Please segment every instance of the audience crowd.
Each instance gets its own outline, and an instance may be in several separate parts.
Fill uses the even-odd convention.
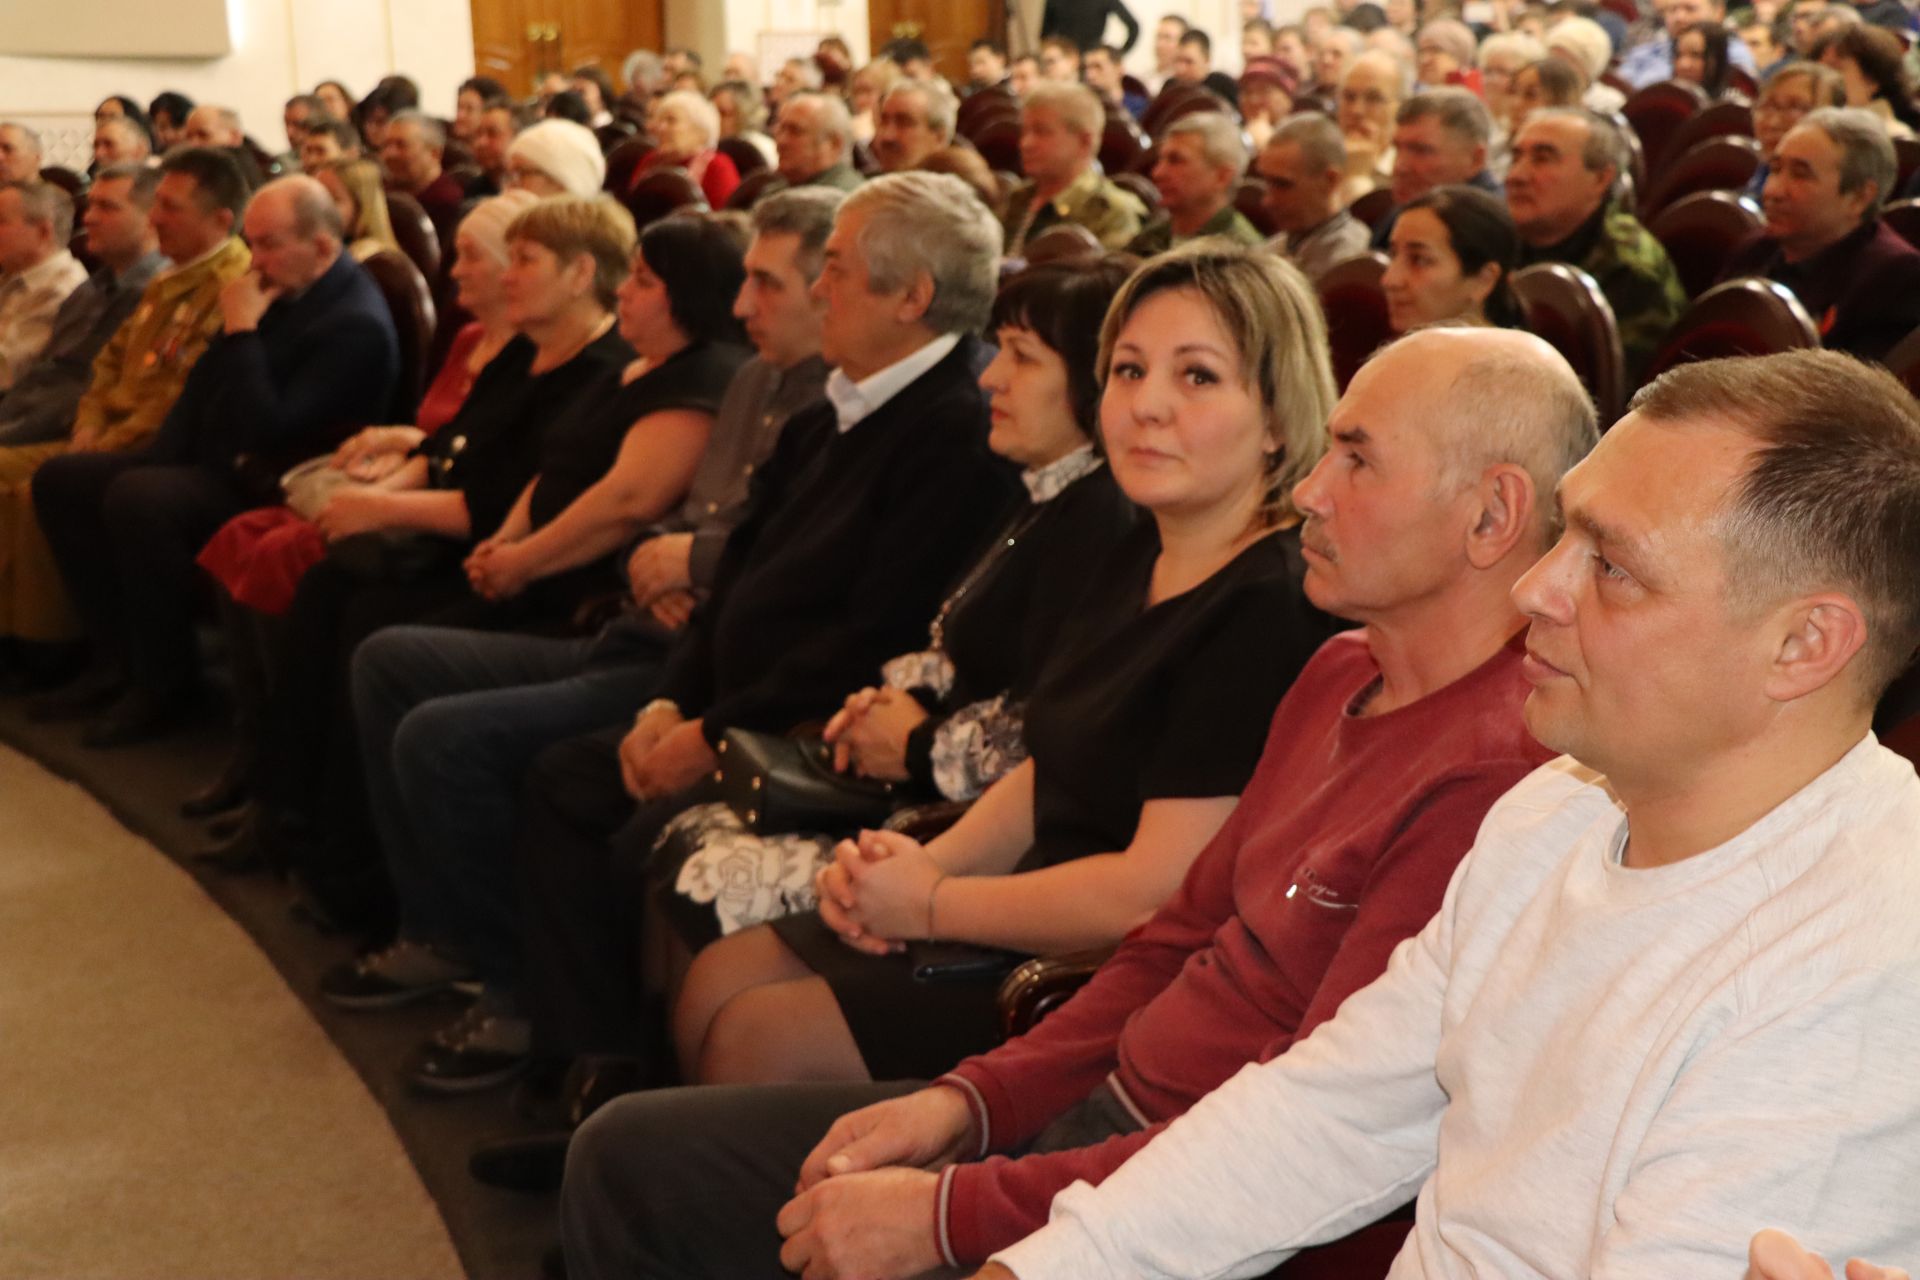
[[[229,108],[172,93],[101,101],[86,172],[50,167],[31,128],[0,121],[0,682],[35,721],[75,721],[89,749],[162,741],[214,707],[233,715],[231,762],[180,807],[207,824],[210,869],[286,877],[307,920],[358,945],[320,981],[324,1000],[367,1014],[443,997],[467,1003],[398,1067],[427,1096],[503,1089],[544,1128],[473,1152],[483,1182],[562,1193],[555,1270],[594,1276],[1730,1276],[1876,1280],[1920,1260],[1920,860],[1920,678],[1920,211],[1912,13],[1901,0],[1340,1],[1282,25],[1245,3],[1237,77],[1215,66],[1216,36],[1169,14],[1147,30],[1120,0],[1049,0],[1031,54],[980,38],[952,83],[913,37],[858,67],[836,37],[776,68],[675,49],[546,77],[527,101],[480,75],[437,104],[398,74],[358,98],[334,80],[287,100],[275,151]]]

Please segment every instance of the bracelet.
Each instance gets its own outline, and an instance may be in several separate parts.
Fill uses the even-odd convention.
[[[636,714],[634,722],[636,726],[654,712],[663,709],[671,710],[676,715],[680,714],[677,703],[668,698],[656,698],[647,704]]]
[[[940,887],[948,877],[945,873],[940,873],[930,886],[926,906],[926,916],[927,920],[926,933],[927,940],[932,941],[938,937],[934,923],[935,903],[938,891]]]

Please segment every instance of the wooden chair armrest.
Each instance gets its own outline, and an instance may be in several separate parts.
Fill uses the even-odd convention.
[[[1024,962],[1004,979],[997,995],[1003,1033],[1008,1039],[1024,1033],[1083,986],[1116,949],[1105,947],[1053,957],[1037,957]]]

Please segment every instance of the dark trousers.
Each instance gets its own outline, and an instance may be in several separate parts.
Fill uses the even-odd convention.
[[[433,626],[399,626],[381,630],[359,645],[352,662],[353,704],[371,816],[399,898],[402,936],[437,943],[466,959],[489,985],[515,986],[520,972],[518,903],[513,881],[513,840],[522,780],[534,756],[554,743],[612,723],[625,723],[654,686],[658,664],[633,657],[594,662],[592,639],[564,639]]]
[[[617,750],[629,727],[625,724],[593,735],[565,740],[539,754],[528,773],[515,852],[516,875],[521,892],[526,1004],[538,1053],[563,1058],[586,1053],[641,1054],[654,1039],[645,1021],[639,977],[650,851],[661,828],[684,808],[717,798],[717,788],[707,780],[675,795],[637,805],[624,790]]]
[[[560,1214],[569,1275],[577,1280],[643,1276],[652,1280],[782,1276],[775,1216],[792,1195],[801,1164],[836,1119],[851,1111],[922,1088],[919,1081],[860,1084],[700,1087],[632,1094],[609,1103],[578,1129],[570,1145]],[[1105,1087],[1055,1119],[1027,1150],[1056,1151],[1091,1146],[1139,1127]]]
[[[88,632],[108,660],[118,664],[134,687],[162,702],[183,695],[200,675],[193,626],[193,602],[200,575],[194,557],[222,524],[246,506],[244,497],[227,477],[205,466],[152,463],[141,453],[70,454],[47,461],[31,483],[35,509],[63,579]]]

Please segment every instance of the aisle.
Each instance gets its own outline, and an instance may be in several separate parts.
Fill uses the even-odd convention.
[[[446,1229],[379,1105],[250,939],[175,864],[122,828],[89,795],[0,746],[0,1275],[10,1278],[171,1277],[456,1277],[462,1272]]]

